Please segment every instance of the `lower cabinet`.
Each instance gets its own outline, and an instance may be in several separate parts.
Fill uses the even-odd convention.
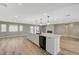
[[[46,49],[50,54],[54,54],[54,40],[51,38],[50,37],[46,37]]]
[[[34,43],[39,46],[39,35],[35,35],[34,39]]]
[[[33,34],[29,34],[28,36],[29,40],[30,40],[34,43],[39,46],[39,35]]]
[[[59,53],[60,49],[59,44],[60,46],[59,41],[59,40],[55,38],[51,37],[46,37],[46,49],[50,54],[57,55]]]

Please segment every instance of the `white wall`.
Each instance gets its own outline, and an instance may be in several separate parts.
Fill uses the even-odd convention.
[[[65,24],[56,24],[54,27],[54,33],[57,34],[66,35],[70,35],[79,36],[79,22],[74,22],[76,23],[68,23],[68,25],[71,24],[73,24],[73,27],[71,28],[69,27],[70,29],[67,34],[65,31]]]

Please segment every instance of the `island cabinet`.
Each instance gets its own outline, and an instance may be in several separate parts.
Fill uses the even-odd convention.
[[[55,45],[54,47],[54,42],[53,38],[50,37],[46,37],[46,49],[50,54],[54,54],[54,49]]]
[[[46,49],[50,54],[57,55],[59,53],[60,49],[59,44],[59,40],[56,38],[50,37],[46,37]]]
[[[46,48],[47,52],[53,55],[57,55],[60,51],[60,35],[50,34],[46,33],[42,33],[41,36],[45,36],[46,38]]]

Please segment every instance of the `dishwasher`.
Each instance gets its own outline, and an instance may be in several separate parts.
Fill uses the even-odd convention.
[[[39,44],[42,49],[46,50],[46,37],[44,36],[39,36]]]

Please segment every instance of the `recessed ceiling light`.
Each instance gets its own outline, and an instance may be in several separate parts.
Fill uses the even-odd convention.
[[[49,19],[50,16],[47,16],[48,19],[47,24],[48,26],[50,24]]]
[[[69,14],[65,15],[68,16],[72,16]]]
[[[47,13],[43,13],[43,16],[47,16]]]
[[[47,25],[51,24],[49,23],[48,21]]]
[[[18,3],[18,5],[22,5],[22,3]]]
[[[18,18],[18,16],[13,16],[16,18]]]

